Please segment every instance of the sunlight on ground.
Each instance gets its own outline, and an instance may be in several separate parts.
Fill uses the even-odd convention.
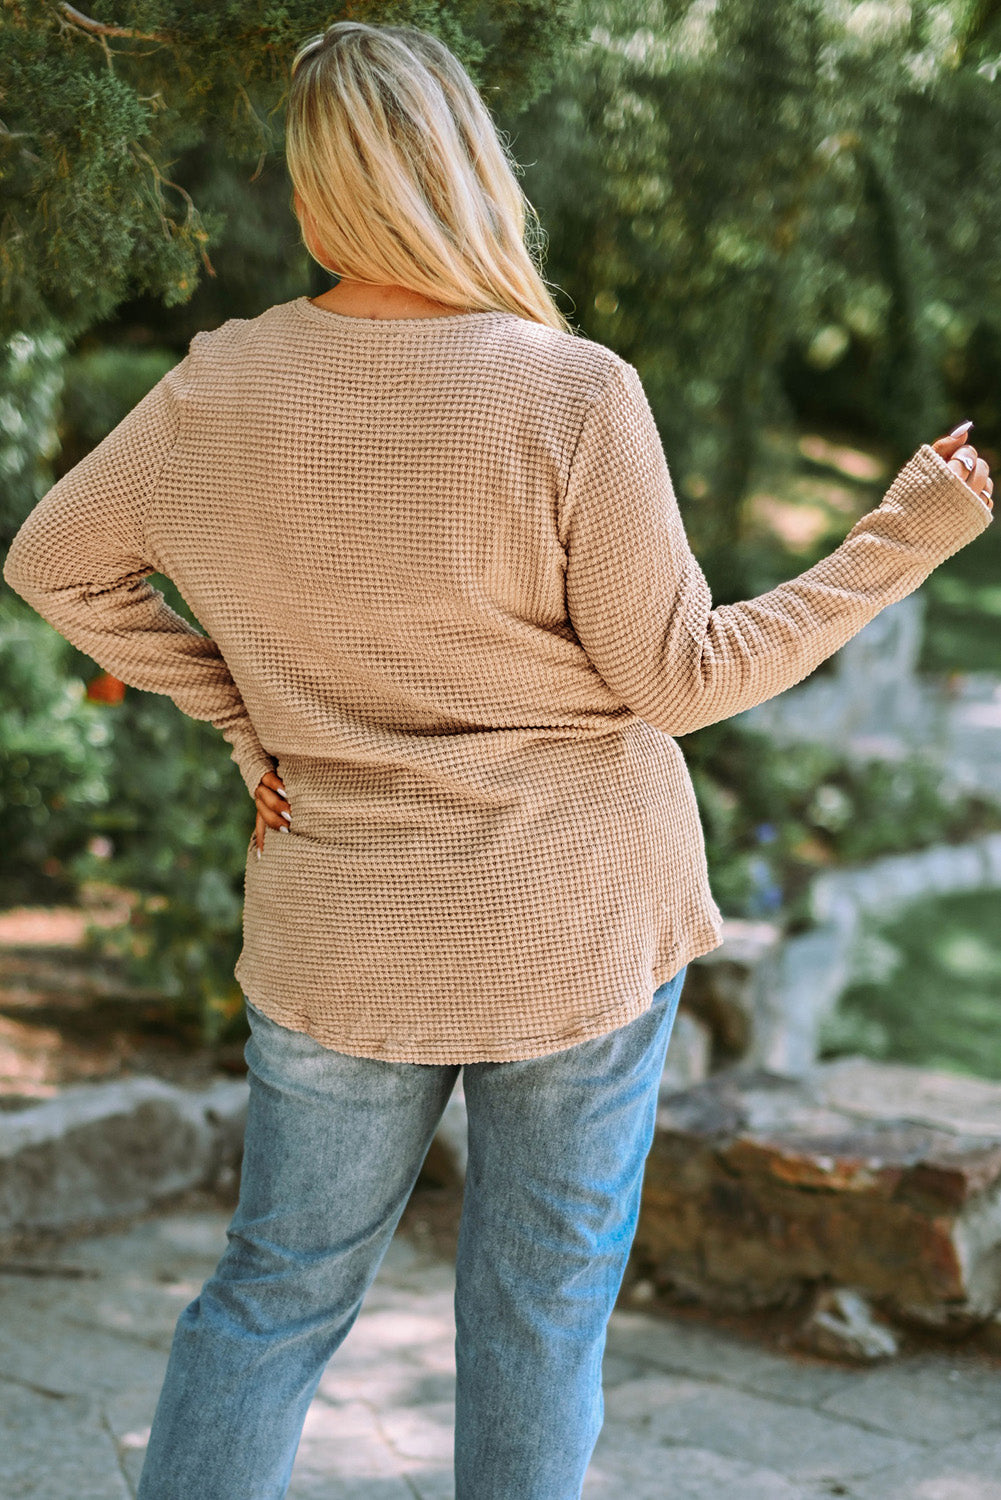
[[[747,514],[753,528],[776,534],[789,551],[806,551],[815,547],[827,531],[830,523],[827,513],[818,506],[783,501],[771,495],[755,494],[748,500]]]
[[[887,475],[886,466],[878,457],[847,444],[832,442],[815,433],[802,434],[798,442],[798,451],[811,461],[828,466],[859,482],[876,484]]]
[[[749,496],[743,512],[750,532],[775,536],[790,553],[814,552],[830,534],[844,529],[844,521],[852,523],[876,503],[878,495],[870,499],[860,485],[878,486],[890,478],[884,462],[874,455],[851,446],[830,441],[815,433],[802,435],[795,446],[802,457],[830,471],[829,478],[821,473],[792,474],[782,482],[780,494],[762,490]],[[840,482],[840,475],[849,483]]]
[[[767,492],[756,492],[749,497],[745,513],[751,531],[775,534],[789,552],[798,553],[815,551],[827,535],[843,531],[871,507],[864,492],[852,487],[817,478],[799,477],[785,485],[782,496]]]
[[[976,933],[965,932],[961,933],[947,933],[940,942],[938,951],[943,966],[965,977],[978,977],[1001,973],[1001,952],[987,941],[986,937]]]
[[[116,886],[86,883],[81,888],[81,902],[74,906],[19,906],[0,911],[0,946],[29,946],[82,947],[86,927],[91,923],[104,927],[117,927],[128,921],[130,910],[138,894]]]

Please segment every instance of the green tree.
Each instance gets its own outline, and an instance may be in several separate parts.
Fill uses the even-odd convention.
[[[341,18],[411,24],[434,31],[460,56],[489,101],[500,98],[508,111],[521,107],[545,85],[558,47],[581,33],[571,0],[352,0],[325,6],[310,0],[250,0],[238,6],[219,0],[192,6],[173,0],[100,0],[94,16],[63,0],[5,0],[0,42],[0,179],[5,203],[0,225],[0,323],[6,333],[57,329],[73,338],[132,295],[149,294],[171,307],[188,301],[202,274],[213,275],[210,250],[226,236],[226,215],[202,210],[177,169],[178,159],[202,145],[259,168],[281,148],[281,115],[291,60],[300,42]]]
[[[974,3],[844,4],[837,0],[787,0],[778,14],[755,0],[719,0],[713,6],[676,0],[585,0],[589,38],[561,67],[555,86],[520,118],[514,147],[529,166],[526,187],[551,235],[547,276],[566,290],[582,328],[635,363],[650,395],[694,543],[722,600],[746,592],[740,504],[757,482],[783,478],[767,469],[766,428],[790,426],[812,383],[823,393],[823,408],[901,460],[944,419],[947,379],[955,379],[973,335],[1001,333],[1001,203],[995,187],[1001,172],[1001,7]],[[990,419],[997,398],[988,390],[968,414]]]

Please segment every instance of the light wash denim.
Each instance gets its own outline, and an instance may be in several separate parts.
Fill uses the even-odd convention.
[[[350,1330],[385,1253],[459,1073],[460,1065],[387,1062],[342,1054],[269,1020],[245,998],[251,1033],[245,1047],[250,1093],[239,1198],[218,1266],[178,1319],[136,1500],[278,1500],[286,1494],[306,1414],[324,1368]],[[601,1370],[606,1333],[636,1229],[645,1163],[653,1138],[658,1087],[687,968],[656,990],[649,1010],[615,1031],[540,1058],[461,1065],[468,1118],[468,1160],[456,1261],[456,1404],[454,1446],[456,1500],[577,1500],[604,1417]]]

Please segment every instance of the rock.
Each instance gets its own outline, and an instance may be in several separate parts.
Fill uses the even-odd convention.
[[[1001,877],[1001,833],[988,833],[961,844],[938,844],[912,853],[889,855],[856,869],[826,871],[815,877],[810,890],[810,912],[819,923],[838,919],[845,907],[853,905],[860,919],[867,922],[892,920],[914,902],[928,897],[996,888]]]
[[[1001,1304],[1001,1086],[932,1072],[843,1058],[796,1080],[761,1069],[727,1068],[685,1092],[662,1096],[644,1183],[642,1209],[634,1250],[638,1274],[651,1276],[660,1290],[730,1309],[794,1305],[818,1286],[832,1283],[854,1287],[891,1316],[949,1333],[968,1331],[992,1317]],[[966,1105],[961,1097],[972,1082],[975,1086]]]
[[[872,1120],[901,1118],[962,1133],[1001,1136],[1001,1086],[996,1082],[940,1070],[876,1061],[860,1056],[847,1056],[824,1063],[814,1072],[813,1087],[816,1097],[828,1105]]]
[[[687,1003],[708,1021],[714,1032],[714,1054],[722,1064],[738,1062],[792,1078],[804,1076],[815,1064],[823,1025],[836,1009],[841,993],[853,983],[879,976],[896,957],[874,930],[877,923],[898,917],[911,903],[929,896],[996,888],[1001,881],[1001,833],[988,833],[961,845],[939,845],[909,854],[888,856],[856,869],[825,871],[815,876],[810,889],[810,910],[816,926],[760,953],[746,979],[733,978],[724,960],[718,978],[704,958],[693,963],[694,982],[685,989]]]
[[[853,977],[851,957],[859,926],[858,908],[849,894],[839,888],[828,890],[822,925],[783,941],[782,928],[776,923],[726,919],[721,947],[691,963],[681,1002],[713,1035],[709,1072],[738,1063],[792,1078],[804,1075],[815,1065],[822,1023],[834,1011],[841,993]]]
[[[661,1093],[669,1093],[684,1089],[704,1080],[709,1074],[711,1065],[712,1039],[708,1026],[679,1006],[670,1036],[661,1083]]]
[[[748,1038],[742,1062],[792,1078],[802,1076],[815,1065],[822,1024],[832,1012],[851,977],[850,958],[857,925],[844,914],[840,922],[829,922],[803,934],[789,938],[769,966],[757,991],[755,1022]]]
[[[884,1323],[877,1321],[866,1297],[856,1289],[844,1287],[826,1287],[818,1290],[808,1316],[792,1341],[798,1346],[821,1354],[863,1362],[870,1362],[894,1356],[898,1351],[898,1341],[892,1329]]]
[[[146,1076],[121,1081],[70,1086],[53,1098],[23,1109],[0,1113],[0,1237],[69,1228],[143,1211],[163,1198],[190,1187],[211,1186],[231,1175],[241,1155],[248,1094],[247,1080],[219,1080],[207,1088],[188,1090]]]
[[[857,752],[871,755],[899,753],[900,745],[926,744],[937,722],[934,707],[915,670],[920,653],[924,596],[914,593],[883,610],[837,652],[828,669],[814,674],[802,684],[735,717],[738,723],[753,731],[767,733],[781,743],[825,741],[857,747]]]
[[[656,1290],[653,1282],[646,1278],[642,1278],[627,1287],[623,1301],[631,1307],[638,1307],[647,1305],[653,1302]]]
[[[692,961],[686,976],[682,999],[683,1007],[708,1028],[712,1036],[714,1060],[723,1062],[745,1056],[750,1046],[778,956],[782,935],[781,929],[776,923],[727,918],[723,925],[723,942],[715,950]]]

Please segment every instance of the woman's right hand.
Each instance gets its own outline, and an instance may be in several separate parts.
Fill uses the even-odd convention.
[[[979,456],[975,447],[966,442],[966,431],[939,438],[930,445],[968,485],[989,508],[993,508],[993,483],[986,460]]]

